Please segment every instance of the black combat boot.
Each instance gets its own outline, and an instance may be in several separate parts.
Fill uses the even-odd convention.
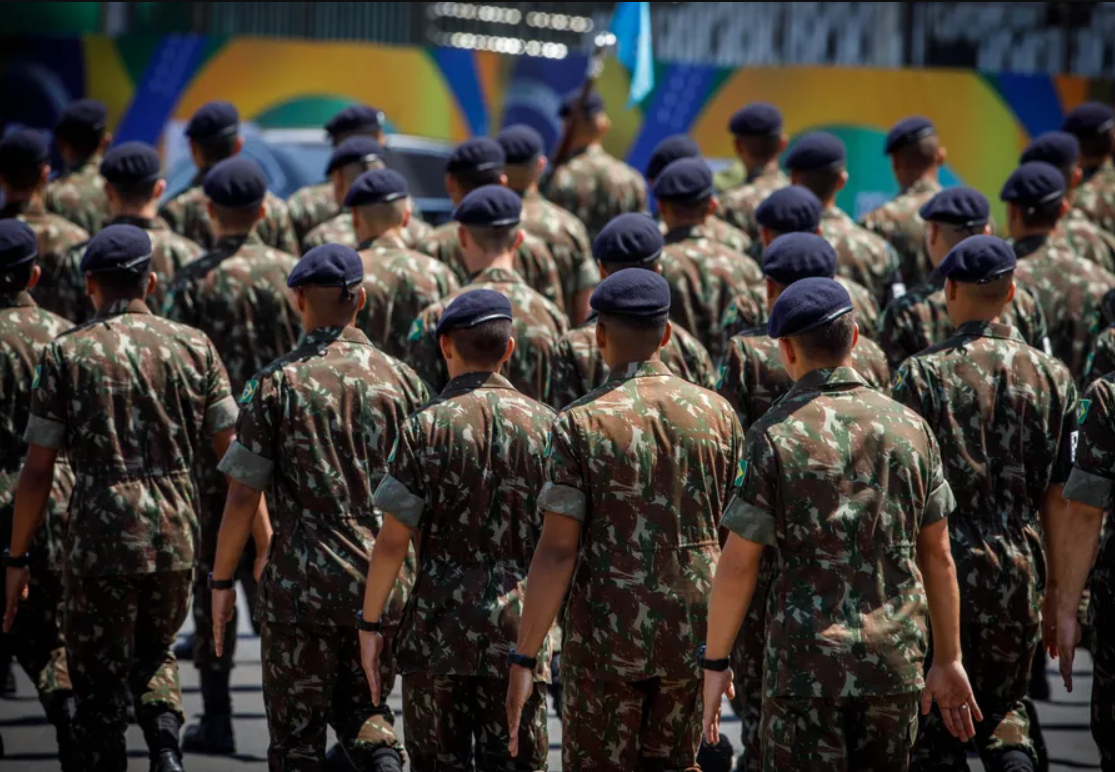
[[[181,760],[181,750],[179,746],[179,738],[182,722],[177,714],[165,711],[157,713],[149,713],[143,716],[140,722],[149,751],[150,765],[151,772],[184,772]]]
[[[57,693],[42,701],[48,721],[55,729],[59,760],[63,772],[83,772],[82,758],[73,727],[74,701],[71,693]]]
[[[727,737],[722,733],[717,745],[710,745],[706,742],[702,741],[697,757],[698,765],[703,772],[732,772],[734,759],[733,747]]]
[[[179,754],[169,750],[165,750],[160,752],[156,758],[151,761],[151,772],[184,772],[184,768]]]
[[[235,753],[236,749],[231,716],[231,700],[229,686],[230,671],[201,671],[200,675],[203,704],[203,714],[199,722],[187,728],[183,742],[183,750],[188,753],[215,755],[229,755]]]
[[[379,748],[372,754],[371,761],[370,772],[403,772],[403,765],[401,757],[398,751],[392,748]]]

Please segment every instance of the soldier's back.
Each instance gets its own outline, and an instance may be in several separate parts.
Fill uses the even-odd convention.
[[[198,177],[192,186],[181,192],[165,203],[159,210],[159,214],[171,229],[207,249],[212,249],[217,241],[207,209],[208,199]],[[268,190],[264,199],[264,217],[256,226],[255,231],[263,242],[269,246],[292,255],[299,255],[299,247],[285,202]]]
[[[110,216],[104,178],[100,174],[99,168],[102,159],[100,155],[94,155],[78,168],[63,174],[49,183],[44,192],[44,202],[47,209],[74,223],[93,236],[103,228]]]
[[[341,208],[335,198],[332,184],[327,181],[315,184],[304,186],[293,193],[286,201],[295,235],[299,243],[303,242],[307,234],[319,225],[341,213]]]
[[[1074,208],[1069,211],[1062,220],[1061,225],[1062,234],[1076,254],[1109,272],[1115,272],[1115,236],[1103,230],[1079,210]]]
[[[718,212],[719,217],[748,235],[753,242],[759,242],[760,236],[758,223],[755,219],[755,210],[771,193],[790,184],[789,178],[775,165],[773,169],[766,170],[756,176],[750,181],[729,190],[720,197]]]
[[[880,308],[885,307],[892,282],[900,267],[898,256],[890,244],[877,235],[857,225],[846,213],[835,207],[829,207],[822,212],[821,235],[832,244],[838,255],[838,274],[859,283],[870,291]]]
[[[523,203],[522,226],[527,233],[539,239],[546,245],[553,257],[562,283],[562,291],[567,311],[572,312],[571,301],[577,293],[593,289],[600,281],[599,269],[593,257],[588,233],[584,225],[576,216],[535,192],[524,194]]]
[[[339,244],[353,248],[357,247],[357,239],[350,212],[343,211],[312,228],[301,241],[301,248],[303,252],[325,244]]]
[[[586,227],[590,237],[594,238],[606,224],[620,214],[646,211],[647,195],[644,180],[637,171],[609,154],[600,145],[593,145],[576,154],[552,173],[541,192],[546,198],[575,215]]]
[[[1073,206],[1082,212],[1094,223],[1110,234],[1115,234],[1115,164],[1109,159],[1073,192]]]
[[[83,283],[74,273],[70,252],[72,248],[89,240],[90,234],[79,226],[60,216],[49,212],[39,205],[6,207],[0,211],[0,217],[14,216],[26,223],[35,233],[38,244],[37,264],[42,272],[39,282],[31,293],[36,302],[45,309],[72,321],[80,320],[86,302]]]
[[[892,245],[899,257],[903,282],[908,286],[918,286],[927,280],[934,270],[925,247],[926,222],[920,217],[919,210],[942,188],[937,181],[923,178],[914,183],[895,198],[864,216],[860,224],[868,230],[883,238]]]

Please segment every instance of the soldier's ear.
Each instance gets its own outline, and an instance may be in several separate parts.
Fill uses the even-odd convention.
[[[513,251],[517,251],[521,246],[525,238],[525,230],[519,229],[516,237],[514,246]]]
[[[469,242],[467,230],[464,226],[458,226],[458,238],[460,242],[462,250],[468,249]]]
[[[706,211],[706,215],[711,215],[715,214],[718,208],[719,204],[718,198],[714,195],[709,199]]]
[[[1017,286],[1016,282],[1012,279],[1011,285],[1007,294],[1006,303],[1008,304],[1012,302],[1015,297],[1016,293]]]
[[[27,285],[25,288],[26,291],[31,291],[38,283],[42,274],[41,266],[35,265],[32,269]]]
[[[860,328],[857,322],[854,326],[852,342],[851,348],[854,349],[858,343],[860,336]]]
[[[440,335],[438,338],[438,342],[443,358],[447,361],[454,359],[454,353],[451,341],[451,337],[448,335]]]
[[[158,283],[158,276],[154,271],[150,271],[147,279],[145,295],[148,296],[152,295],[157,287]]]
[[[359,290],[358,295],[357,311],[362,310],[366,306],[367,300],[367,293],[365,287],[361,286]]]
[[[838,185],[837,190],[842,190],[846,185],[848,181],[849,177],[847,170],[846,169],[841,172],[840,179]]]
[[[658,347],[661,349],[666,347],[672,338],[672,322],[667,322],[661,339]]]
[[[167,185],[166,180],[161,178],[157,180],[152,193],[152,198],[156,200],[161,198],[165,192]]]
[[[412,207],[409,203],[404,210],[403,217],[401,223],[401,227],[406,228],[413,217]]]
[[[51,167],[48,165],[44,165],[41,171],[40,180],[40,184],[44,186],[50,181]]]
[[[607,347],[606,329],[604,324],[598,320],[595,329],[595,335],[597,347],[602,351],[606,349]]]
[[[244,146],[244,140],[243,136],[238,136],[236,142],[234,146],[233,155],[238,155],[242,150]]]
[[[501,365],[507,362],[513,354],[516,348],[516,342],[514,337],[509,337],[505,351],[499,363]]]

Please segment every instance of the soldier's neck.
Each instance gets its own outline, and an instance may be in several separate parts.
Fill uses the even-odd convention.
[[[158,216],[158,202],[154,200],[141,207],[123,207],[114,212],[114,217],[131,217],[152,220]]]
[[[632,365],[637,365],[646,362],[661,361],[660,350],[656,350],[648,355],[636,354],[631,354],[628,352],[615,352],[616,356],[612,360],[607,356],[604,357],[606,363],[611,371],[616,372],[623,372]]]
[[[745,163],[744,164],[746,170],[749,178],[755,178],[765,173],[774,172],[779,169],[779,164],[778,155],[767,161],[760,163],[753,167],[749,166]]]
[[[395,237],[401,238],[403,234],[403,227],[399,226],[386,229],[378,232],[372,231],[373,232],[364,231],[357,234],[357,242],[361,244],[370,243],[382,239]]]
[[[495,256],[487,257],[480,260],[468,263],[472,275],[476,275],[483,271],[493,269],[500,269],[510,271],[514,270],[514,254],[510,252]]]
[[[975,322],[985,324],[992,323],[998,320],[1004,308],[998,308],[996,309],[970,309],[963,312],[950,313],[949,318],[955,330],[966,324]]]
[[[226,229],[221,227],[219,223],[213,222],[213,229],[215,240],[230,239],[246,239],[251,235],[253,228],[245,229]]]
[[[1053,229],[1042,227],[1029,227],[1019,224],[1014,226],[1010,230],[1010,236],[1016,243],[1031,238],[1048,238],[1056,231],[1057,225]]]
[[[694,217],[677,217],[663,218],[668,233],[678,230],[702,226],[706,223],[708,215],[702,215]]]
[[[577,136],[572,140],[570,152],[575,154],[591,148],[601,147],[603,137],[597,136]]]
[[[1106,157],[1098,157],[1086,158],[1082,157],[1080,161],[1080,165],[1086,179],[1093,174],[1106,163],[1110,160]]]

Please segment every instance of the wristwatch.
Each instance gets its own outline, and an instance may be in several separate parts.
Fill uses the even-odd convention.
[[[722,672],[728,670],[730,666],[730,662],[729,658],[710,660],[705,658],[707,647],[703,644],[698,647],[697,653],[698,661],[701,669],[716,672]]]
[[[5,548],[3,554],[5,566],[12,568],[28,568],[30,559],[30,552],[25,552],[24,554],[17,556],[12,555],[9,548]]]
[[[208,578],[208,587],[212,590],[230,590],[235,588],[235,579],[219,580],[215,579],[212,572],[210,572]]]
[[[508,664],[522,667],[529,670],[534,670],[537,666],[537,657],[529,657],[516,653],[514,646],[511,646],[508,657]]]
[[[362,609],[357,614],[357,619],[356,626],[359,631],[366,632],[380,633],[382,628],[382,621],[370,622],[364,621]]]

